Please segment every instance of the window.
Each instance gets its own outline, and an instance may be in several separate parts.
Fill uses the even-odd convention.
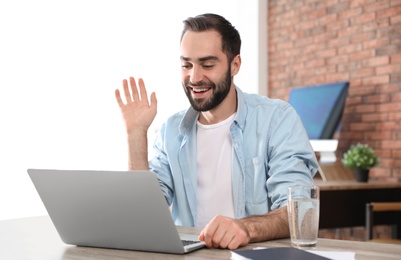
[[[0,200],[2,207],[0,219],[47,214],[26,172],[26,168],[91,169],[127,169],[127,160],[124,128],[114,96],[114,90],[121,87],[121,80],[130,76],[143,77],[149,91],[157,91],[159,111],[150,131],[151,136],[169,115],[189,106],[180,83],[179,39],[182,28],[182,20],[188,17],[207,12],[219,13],[231,21],[240,31],[243,41],[242,56],[243,64],[236,82],[245,92],[258,92],[258,2],[242,0],[200,1],[177,0],[167,1],[162,0],[144,1],[79,0],[63,1],[41,0],[16,0],[0,2],[0,33],[2,37],[0,45],[0,113],[1,117],[0,150],[2,169],[0,176]]]

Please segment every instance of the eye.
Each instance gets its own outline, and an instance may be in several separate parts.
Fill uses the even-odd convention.
[[[188,69],[192,67],[192,65],[187,63],[185,63],[181,65],[182,69]]]
[[[201,66],[205,69],[210,69],[214,67],[214,65],[203,65]]]

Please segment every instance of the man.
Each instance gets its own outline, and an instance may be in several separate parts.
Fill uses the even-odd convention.
[[[175,114],[164,123],[154,145],[154,157],[148,161],[147,131],[156,114],[157,101],[155,93],[151,93],[149,102],[143,79],[138,80],[138,88],[134,78],[123,80],[123,87],[126,104],[122,99],[118,89],[115,94],[125,121],[129,147],[129,166],[130,170],[149,169],[158,176],[162,190],[169,205],[172,205],[172,215],[176,225],[198,226],[203,228],[199,237],[207,246],[234,249],[252,242],[288,237],[289,233],[287,210],[287,188],[292,185],[311,185],[318,166],[316,159],[300,119],[292,107],[286,102],[256,95],[243,93],[233,82],[233,78],[239,71],[241,64],[240,48],[241,40],[238,31],[224,18],[214,14],[205,14],[184,20],[184,28],[181,38],[181,63],[182,85],[191,105],[190,109]]]

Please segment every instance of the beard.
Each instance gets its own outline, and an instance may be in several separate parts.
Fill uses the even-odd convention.
[[[231,84],[232,83],[231,76],[231,68],[229,67],[226,73],[224,78],[217,83],[215,83],[207,79],[201,81],[196,83],[190,83],[189,79],[182,83],[186,95],[191,105],[195,110],[199,112],[203,112],[211,110],[217,107],[227,96],[230,90]],[[192,90],[191,86],[207,87],[213,92],[211,97],[209,99],[199,98],[193,98],[191,94]]]

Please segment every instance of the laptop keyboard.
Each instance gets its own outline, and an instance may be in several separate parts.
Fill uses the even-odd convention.
[[[183,246],[185,246],[197,243],[200,241],[186,240],[181,240],[183,244]]]

